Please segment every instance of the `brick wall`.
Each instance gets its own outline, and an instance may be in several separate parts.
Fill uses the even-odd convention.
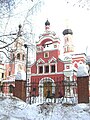
[[[78,103],[89,103],[89,77],[87,76],[83,77],[79,77],[78,76],[77,81],[78,95]]]
[[[14,92],[14,96],[19,98],[24,101],[26,101],[26,87],[25,86],[26,82],[22,80],[15,80],[15,85]]]

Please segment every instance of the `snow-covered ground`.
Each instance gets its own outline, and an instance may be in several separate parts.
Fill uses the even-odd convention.
[[[50,103],[40,104],[34,104],[30,105],[24,102],[17,98],[13,97],[8,97],[2,96],[4,97],[0,97],[0,120],[90,120],[90,104],[83,104],[85,103],[75,105],[65,104],[61,105],[63,104]]]

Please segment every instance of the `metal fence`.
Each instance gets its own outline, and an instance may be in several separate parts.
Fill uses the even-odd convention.
[[[55,102],[53,103],[57,102],[61,102],[64,96],[64,86],[62,80],[61,80],[57,78],[56,79],[54,82],[47,78],[44,79],[46,80],[42,80],[44,81],[40,83],[40,81],[35,79],[32,80],[30,84],[27,85],[28,90],[27,93],[28,94],[27,97],[27,102],[31,103],[29,104],[35,103],[39,102],[37,103],[51,102]]]
[[[66,99],[67,102],[68,98],[71,99],[71,100],[73,104],[73,100],[74,102],[76,98],[77,100],[76,96],[74,94],[72,97],[70,97],[65,96],[66,88],[67,84],[69,89],[71,87],[75,85],[73,84],[68,84],[64,83],[63,79],[61,78],[57,78],[59,77],[53,79],[55,80],[53,82],[51,79],[47,78],[43,79],[40,83],[40,79],[36,80],[38,79],[34,79],[25,86],[24,89],[27,89],[26,102],[30,104],[37,103],[43,103],[47,102],[56,103],[60,103],[64,101]],[[13,95],[14,91],[14,87],[11,85],[7,83],[8,84],[4,84],[0,85],[0,96]],[[77,87],[75,86],[76,87],[76,91],[77,91]],[[74,95],[75,96],[75,97],[74,97],[73,97]],[[20,92],[19,90],[18,92]]]

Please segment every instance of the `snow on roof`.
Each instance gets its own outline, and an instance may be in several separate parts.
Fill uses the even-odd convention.
[[[86,61],[87,64],[90,64],[90,56],[87,56]]]
[[[67,53],[68,54],[60,55],[59,57],[61,60],[66,61],[72,61],[72,56],[71,55]]]
[[[77,73],[77,77],[89,76],[88,69],[86,65],[84,64],[79,64],[78,67]]]
[[[18,71],[16,75],[15,80],[26,80],[26,75],[25,71],[21,70],[23,71]]]
[[[9,79],[3,80],[1,81],[4,83],[9,82],[7,83],[11,82],[15,82],[15,79],[10,79],[8,80]]]

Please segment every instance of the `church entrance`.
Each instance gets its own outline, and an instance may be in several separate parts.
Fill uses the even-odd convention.
[[[49,98],[52,96],[52,82],[44,82],[44,83],[43,87],[44,86],[43,91],[44,93],[43,92],[44,96],[44,97]]]
[[[40,101],[43,101],[45,97],[46,98],[51,98],[55,93],[55,84],[54,80],[48,77],[44,77],[46,78],[41,79],[39,83],[39,95]]]

